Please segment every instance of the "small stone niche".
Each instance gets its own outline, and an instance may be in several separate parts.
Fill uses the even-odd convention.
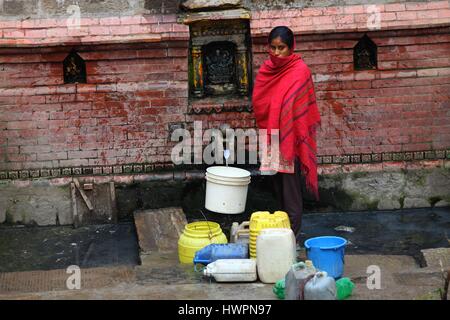
[[[364,35],[357,44],[354,48],[354,70],[370,70],[377,69],[377,47],[375,43],[366,35]]]
[[[85,61],[73,50],[65,59],[63,63],[64,73],[63,71],[64,77],[64,84],[79,83],[86,83],[86,68]]]

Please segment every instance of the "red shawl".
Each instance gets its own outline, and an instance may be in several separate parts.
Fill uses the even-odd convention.
[[[315,136],[317,127],[321,125],[320,114],[317,106],[315,92],[310,70],[298,54],[292,54],[287,57],[277,57],[271,54],[269,59],[263,63],[256,78],[252,101],[258,129],[267,129],[269,137],[272,129],[279,129],[280,145],[280,153],[286,160],[291,161],[298,157],[302,173],[306,178],[307,189],[319,200],[317,172],[317,149]]]

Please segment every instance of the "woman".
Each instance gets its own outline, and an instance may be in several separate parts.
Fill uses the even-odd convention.
[[[315,136],[317,127],[320,126],[320,116],[316,102],[315,92],[310,70],[299,55],[294,53],[295,44],[293,32],[288,27],[278,26],[271,31],[268,38],[270,59],[266,60],[261,67],[256,77],[253,95],[253,107],[258,128],[267,130],[267,143],[262,151],[261,166],[260,170],[263,174],[274,173],[274,185],[278,200],[282,205],[282,209],[289,214],[292,228],[296,236],[300,234],[303,203],[300,176],[301,172],[305,177],[307,190],[311,192],[319,200],[317,175],[316,146]]]

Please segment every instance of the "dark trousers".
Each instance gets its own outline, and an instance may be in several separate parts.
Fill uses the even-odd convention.
[[[289,216],[292,229],[297,239],[298,239],[300,233],[303,208],[303,202],[301,182],[301,174],[299,162],[296,159],[295,164],[295,171],[293,174],[283,173],[278,173],[273,176],[275,193],[279,204],[281,205],[281,210],[287,212]]]

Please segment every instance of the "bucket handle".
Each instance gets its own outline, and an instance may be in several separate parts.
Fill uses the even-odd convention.
[[[242,229],[241,229],[242,231],[244,227],[249,227],[250,225],[250,221],[245,221],[241,223]]]
[[[213,235],[210,225],[207,219],[205,213],[204,215],[203,210],[200,210],[201,213],[204,218],[209,230],[209,235],[208,233],[209,240],[212,244],[213,243],[212,241]]]

